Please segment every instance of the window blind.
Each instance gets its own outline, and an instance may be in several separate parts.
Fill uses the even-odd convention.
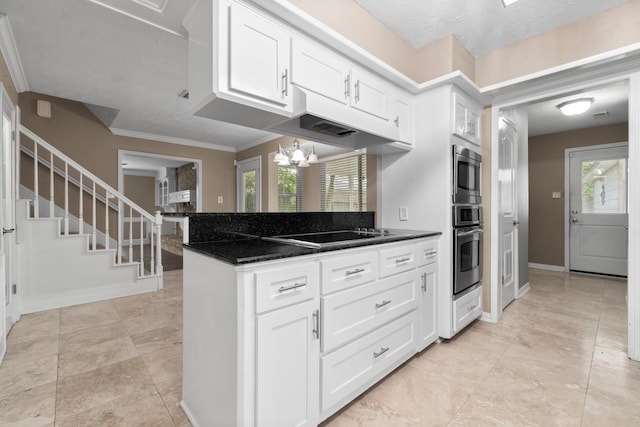
[[[321,210],[329,212],[348,211],[367,211],[366,200],[367,177],[366,174],[366,154],[360,154],[343,158],[328,161],[321,163],[321,175],[320,179],[321,191]]]

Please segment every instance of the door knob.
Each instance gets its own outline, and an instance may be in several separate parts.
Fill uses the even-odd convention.
[[[519,225],[519,221],[515,220],[513,222],[514,227],[515,226]]]
[[[573,223],[575,223],[579,222],[578,218],[574,217],[573,217],[569,220]]]
[[[2,235],[11,233],[15,231],[15,228],[5,229],[7,228],[2,228]]]

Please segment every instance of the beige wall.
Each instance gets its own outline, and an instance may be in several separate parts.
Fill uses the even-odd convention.
[[[551,193],[557,190],[564,193],[565,173],[564,169],[565,155],[564,149],[586,146],[619,142],[624,142],[628,140],[628,124],[619,124],[539,136],[529,137],[529,262],[557,266],[564,266],[564,235],[565,231],[564,214],[564,197],[560,199],[551,199]]]
[[[22,123],[31,130],[112,186],[117,188],[118,160],[118,150],[124,150],[191,158],[202,160],[202,182],[203,211],[231,212],[235,210],[235,170],[234,165],[235,153],[187,146],[113,135],[83,104],[74,101],[28,92],[19,94],[19,103],[22,110]],[[52,103],[52,119],[38,117],[35,113],[36,99],[44,99]],[[224,199],[224,204],[218,204],[216,198],[221,195]],[[211,142],[223,144],[225,142],[212,140]]]
[[[127,175],[124,178],[124,195],[148,212],[153,213],[157,210],[161,210],[155,203],[155,177]]]
[[[18,94],[14,83],[11,77],[6,63],[3,56],[0,53],[0,81],[4,86],[12,101],[16,105],[18,105]]]

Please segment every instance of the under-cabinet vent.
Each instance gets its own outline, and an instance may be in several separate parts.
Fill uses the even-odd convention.
[[[592,117],[596,119],[601,118],[605,118],[609,116],[609,112],[607,111],[603,111],[599,112],[593,113]]]

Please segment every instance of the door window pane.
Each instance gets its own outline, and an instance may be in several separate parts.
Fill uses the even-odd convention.
[[[297,212],[302,210],[302,174],[299,174],[297,166],[278,166],[278,212]]]
[[[243,180],[244,207],[244,212],[256,212],[256,173],[255,169],[250,171],[247,171],[242,174]]]
[[[627,185],[627,164],[626,159],[608,159],[604,160],[583,161],[581,166],[582,200],[582,213],[594,213],[599,214],[603,213],[622,214],[627,213],[626,187]]]

